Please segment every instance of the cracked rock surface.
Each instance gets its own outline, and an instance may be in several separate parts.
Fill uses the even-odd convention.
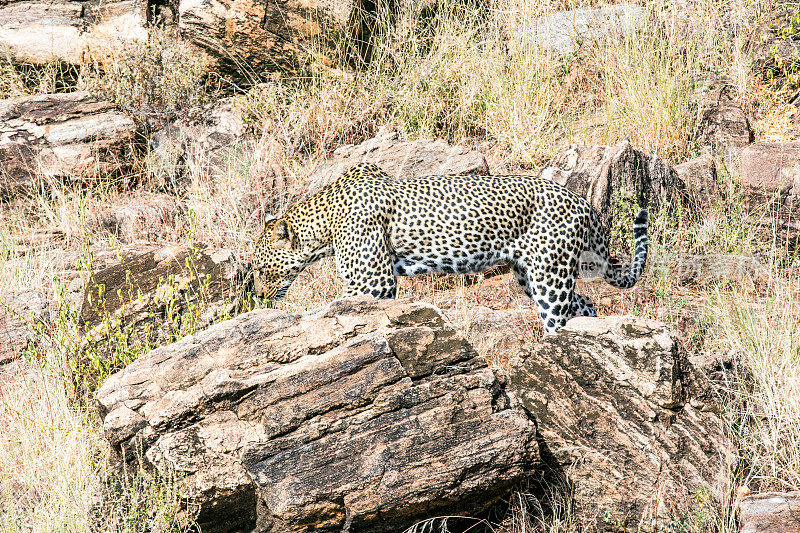
[[[425,303],[357,298],[336,301],[321,310],[294,317],[278,310],[255,310],[154,351],[108,379],[98,393],[106,436],[119,453],[128,456],[141,449],[149,463],[161,470],[174,469],[184,475],[189,493],[202,506],[199,520],[203,531],[398,531],[420,519],[443,514],[477,513],[491,505],[535,468],[539,458],[535,424],[522,410],[511,407],[501,381],[433,306]]]
[[[723,469],[735,467],[734,448],[725,433],[707,379],[692,367],[680,344],[661,322],[631,316],[574,319],[557,333],[521,349],[508,374],[508,393],[536,419],[543,461],[547,466],[546,476],[551,483],[571,486],[574,516],[582,528],[589,530],[661,531],[668,528],[671,520],[697,510],[697,496],[714,493],[720,497]]]

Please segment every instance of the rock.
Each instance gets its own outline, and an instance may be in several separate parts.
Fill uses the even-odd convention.
[[[0,5],[0,52],[3,58],[8,57],[17,62],[25,62],[38,65],[59,61],[75,64],[80,63],[85,48],[80,37],[85,28],[85,22],[83,18],[84,8],[83,4],[76,2],[52,2],[40,1],[16,2],[6,5]]]
[[[120,205],[114,206],[99,213],[91,225],[98,229],[104,229],[114,234],[120,242],[129,243],[139,240],[156,241],[170,240],[174,241],[178,238],[176,224],[176,219],[185,209],[184,203],[175,196],[164,194],[139,194],[132,197],[123,199]]]
[[[181,118],[158,130],[151,137],[150,165],[156,178],[166,184],[180,183],[187,175],[196,176],[205,179],[227,172],[232,161],[236,161],[237,152],[250,145],[254,139],[247,134],[246,126],[238,110],[234,98],[225,98],[201,108],[192,110],[186,114],[187,118]]]
[[[690,197],[702,207],[706,207],[710,205],[716,193],[717,187],[717,178],[716,165],[713,156],[707,153],[687,161],[674,167],[678,179],[687,191]]]
[[[631,35],[645,26],[648,18],[646,9],[636,4],[627,3],[615,5],[605,5],[595,8],[582,8],[566,11],[561,11],[535,19],[530,24],[512,31],[510,37],[510,43],[513,48],[527,49],[537,47],[565,55],[573,53],[586,41],[603,41]]]
[[[30,323],[44,320],[48,311],[48,302],[42,294],[36,291],[0,293],[0,365],[5,364],[19,357],[26,348],[31,337]]]
[[[535,308],[511,309],[493,309],[483,306],[475,306],[468,309],[447,309],[443,310],[454,323],[458,324],[458,328],[471,343],[478,353],[485,356],[490,362],[500,367],[504,367],[508,359],[518,356],[521,349],[529,344],[532,339],[539,338],[543,332],[541,325],[541,320]],[[522,298],[528,298],[523,293]]]
[[[345,170],[358,163],[364,162],[377,164],[390,175],[396,178],[442,174],[471,174],[484,175],[490,173],[485,157],[476,151],[460,146],[450,145],[442,140],[399,141],[397,133],[393,132],[374,137],[358,145],[345,145],[335,151],[333,160],[323,164],[313,172],[309,182],[308,193],[312,194],[336,180]]]
[[[230,250],[216,249],[200,244],[192,248],[183,245],[155,246],[146,244],[118,254],[116,262],[105,268],[95,269],[87,284],[83,286],[84,293],[80,319],[91,337],[96,326],[98,335],[107,329],[107,319],[114,323],[131,326],[140,339],[154,344],[168,338],[193,320],[197,320],[196,327],[202,327],[220,315],[233,312],[238,303],[239,290],[248,268],[236,259]],[[195,316],[193,306],[200,306],[200,316]]]
[[[702,114],[695,136],[695,141],[698,146],[710,148],[714,153],[723,155],[729,160],[735,160],[738,149],[752,143],[754,135],[748,118],[737,98],[733,86],[730,81],[722,77],[713,77],[708,82],[708,89],[704,97],[702,105]]]
[[[742,526],[740,533],[779,533],[800,531],[800,492],[777,492],[763,493],[746,496],[741,502],[739,507]]]
[[[146,38],[145,22],[148,2],[144,0],[105,1],[101,3],[93,2],[36,0],[0,4],[0,56],[16,62],[37,65],[60,62],[76,65],[81,63],[86,52],[107,44],[109,39],[121,40]]]
[[[179,5],[178,22],[180,34],[203,50],[222,72],[249,83],[275,69],[292,70],[316,53],[331,53],[334,45],[325,38],[332,33],[349,33],[353,36],[368,42],[370,29],[363,22],[376,15],[380,3],[359,3],[352,0],[328,0],[311,4],[295,0],[266,4],[258,0],[182,0]]]
[[[199,524],[204,531],[401,531],[418,519],[461,513],[476,514],[499,499],[534,467],[538,458],[535,424],[520,410],[509,408],[501,382],[431,304],[364,297],[337,301],[321,310],[294,317],[278,310],[255,310],[156,350],[108,378],[98,392],[106,435],[117,451],[143,450],[148,462],[161,470],[175,469],[183,475],[187,492],[200,506]]]
[[[540,173],[539,177],[552,180],[587,198],[600,215],[604,223],[611,227],[616,219],[620,200],[624,203],[633,203],[640,208],[650,207],[654,213],[663,206],[687,203],[688,198],[674,170],[660,159],[636,149],[629,142],[625,141],[612,146],[587,146],[573,145],[552,159]],[[623,220],[624,224],[629,225],[633,221]]]
[[[28,191],[39,177],[82,181],[111,176],[128,168],[129,162],[128,152],[134,140],[136,126],[132,118],[120,112],[111,103],[99,100],[84,92],[29,96],[0,100],[0,199]]]
[[[591,529],[639,531],[667,529],[670,519],[697,509],[691,495],[710,489],[720,497],[723,469],[734,465],[733,447],[725,435],[707,381],[690,366],[678,342],[661,322],[633,317],[574,318],[560,331],[525,349],[507,371],[509,395],[536,419],[543,460],[551,470],[553,477],[573,488],[575,521]]]
[[[779,241],[787,238],[793,240],[800,236],[800,222],[796,219],[800,208],[800,142],[756,143],[743,149],[740,156],[740,177],[742,184],[747,192],[751,216],[763,227],[768,235],[776,234]]]

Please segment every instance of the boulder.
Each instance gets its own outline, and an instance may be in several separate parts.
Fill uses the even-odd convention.
[[[337,301],[322,309],[296,317],[277,310],[255,310],[156,350],[108,378],[98,392],[105,434],[115,449],[128,455],[141,449],[148,462],[160,470],[182,473],[188,494],[200,507],[199,523],[203,531],[401,531],[418,520],[435,516],[478,513],[497,501],[532,470],[538,460],[535,423],[521,410],[510,408],[501,382],[467,343],[430,304],[364,297]]]
[[[247,267],[236,259],[230,250],[213,248],[202,244],[193,246],[144,244],[119,251],[107,261],[111,264],[104,268],[95,268],[87,283],[83,284],[83,302],[81,308],[81,320],[91,337],[96,327],[98,335],[104,333],[109,323],[130,326],[143,342],[158,343],[173,336],[186,326],[200,327],[213,321],[217,316],[232,312],[238,304],[241,285],[246,275]],[[194,320],[199,323],[185,322]]]
[[[178,237],[176,223],[178,216],[186,210],[182,201],[175,196],[164,194],[136,194],[138,195],[123,198],[118,204],[102,211],[89,224],[92,229],[102,229],[114,234],[121,243],[131,243],[141,240],[152,241],[176,240]]]
[[[14,292],[0,293],[0,365],[5,364],[19,357],[27,346],[32,334],[30,327],[31,323],[45,319],[48,311],[48,302],[42,294],[36,291],[25,291],[23,292]]]
[[[24,62],[39,65],[59,61],[75,64],[80,63],[84,49],[81,35],[85,29],[84,4],[77,2],[54,2],[37,0],[39,1],[13,2],[6,5],[0,5],[0,54],[4,58],[8,57],[17,62]]]
[[[45,0],[26,0],[0,4],[0,56],[16,62],[37,65],[59,62],[77,65],[82,62],[85,52],[112,39],[118,40],[141,39],[147,36],[145,25],[149,2],[145,0],[124,0],[96,2]]]
[[[750,122],[735,92],[735,88],[729,80],[723,77],[712,77],[707,82],[707,89],[701,102],[702,114],[695,135],[695,141],[698,146],[710,149],[713,153],[722,155],[731,160],[735,160],[739,149],[751,143],[755,137]]]
[[[254,139],[249,135],[234,98],[225,98],[201,108],[191,110],[183,117],[154,132],[150,139],[150,168],[154,177],[164,184],[173,184],[182,182],[188,175],[206,180],[227,172],[230,165],[238,162],[237,153],[250,146]]]
[[[336,180],[346,170],[355,164],[364,162],[377,164],[390,175],[396,178],[442,174],[489,174],[489,169],[485,157],[477,152],[458,145],[451,145],[443,140],[430,140],[400,141],[396,132],[381,134],[358,145],[345,145],[335,151],[332,160],[323,164],[314,171],[309,182],[308,193],[312,194]]]
[[[330,35],[349,33],[352,38],[369,39],[370,26],[364,23],[376,15],[379,8],[389,4],[375,3],[362,3],[351,0],[329,0],[311,3],[294,0],[266,3],[256,0],[182,0],[179,5],[178,22],[180,34],[205,52],[220,71],[247,82],[257,79],[269,71],[282,70],[293,70],[303,61],[308,59],[318,52],[329,53],[333,51],[333,42],[328,40]]]
[[[604,223],[613,228],[621,204],[632,203],[641,208],[650,207],[654,212],[664,206],[688,203],[688,197],[674,170],[661,159],[636,149],[629,142],[625,141],[612,146],[588,146],[573,145],[552,159],[540,173],[539,177],[552,180],[587,198],[600,215]],[[632,220],[622,220],[625,225],[632,225]]]
[[[525,348],[509,363],[507,391],[537,422],[542,458],[550,472],[550,478],[572,488],[573,508],[578,525],[590,530],[645,531],[667,529],[672,518],[688,515],[697,508],[692,496],[703,491],[721,497],[723,470],[736,462],[731,442],[727,439],[706,379],[691,367],[681,346],[662,323],[631,317],[575,318],[555,334]]]
[[[742,149],[739,164],[739,176],[748,197],[750,215],[762,226],[769,235],[776,234],[779,240],[788,239],[795,240],[800,234],[800,223],[797,218],[800,213],[800,142],[775,142],[754,144]]]
[[[510,47],[524,49],[536,47],[564,55],[573,53],[586,41],[605,41],[632,35],[644,27],[648,19],[647,11],[644,7],[630,3],[614,5],[605,5],[593,8],[589,7],[558,12],[535,19],[521,28],[515,28],[510,33]]]
[[[678,179],[689,195],[700,207],[706,207],[710,205],[716,193],[717,187],[717,175],[716,166],[714,158],[710,153],[707,153],[689,160],[674,167]]]
[[[778,492],[762,493],[746,496],[741,502],[739,508],[742,527],[739,533],[775,533],[800,531],[800,492]]]
[[[136,133],[136,125],[131,117],[117,110],[111,103],[97,99],[85,92],[74,92],[20,97],[0,100],[0,198],[5,198],[30,191],[38,178],[84,181],[111,176],[128,168],[130,160],[128,155]]]

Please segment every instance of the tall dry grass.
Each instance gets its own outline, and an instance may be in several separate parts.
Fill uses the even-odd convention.
[[[778,280],[765,296],[758,298],[745,292],[720,293],[716,295],[712,308],[719,345],[734,354],[733,366],[724,384],[723,408],[731,429],[738,440],[739,450],[743,463],[740,482],[754,491],[779,491],[800,490],[800,332],[796,326],[800,321],[800,285],[796,273],[787,278],[778,274]]]
[[[670,2],[656,0],[644,3],[651,18],[644,27],[621,38],[584,42],[574,53],[561,57],[532,46],[515,46],[509,36],[529,29],[532,19],[566,9],[597,5],[596,0],[494,0],[482,5],[443,0],[434,16],[426,9],[403,12],[390,24],[383,20],[370,60],[352,69],[346,57],[335,66],[314,64],[298,77],[276,76],[235,97],[247,125],[260,139],[251,145],[232,147],[225,170],[214,174],[190,168],[187,187],[181,194],[187,209],[174,231],[247,252],[267,212],[279,213],[302,194],[303,182],[316,162],[344,143],[359,143],[382,129],[397,129],[406,138],[435,137],[480,147],[487,152],[493,171],[536,169],[566,144],[630,142],[675,164],[694,154],[693,135],[702,110],[703,82],[710,73],[728,75],[743,102],[755,102],[762,118],[754,124],[759,139],[780,140],[790,133],[789,109],[762,84],[743,45],[760,14],[770,11],[773,1],[715,0],[693,1],[688,17]],[[0,377],[0,527],[4,531],[83,531],[97,527],[92,518],[101,508],[108,531],[181,530],[187,523],[174,511],[180,498],[177,481],[145,479],[109,492],[107,462],[97,419],[71,399],[65,352],[50,348],[31,360],[25,370]],[[800,429],[798,422],[798,295],[791,289],[797,278],[775,265],[772,278],[784,280],[759,296],[729,285],[681,286],[668,271],[648,273],[636,289],[599,306],[602,313],[631,312],[672,320],[685,311],[685,301],[711,302],[697,346],[711,341],[738,354],[724,391],[726,418],[733,434],[739,438],[743,469],[730,474],[730,485],[747,484],[754,490],[798,488]],[[67,85],[90,89],[121,103],[153,125],[216,97],[219,86],[184,45],[158,30],[136,50],[114,50],[91,59],[80,73],[23,68],[0,62],[0,97],[63,90]],[[114,237],[86,225],[87,217],[119,202],[125,192],[108,185],[78,189],[56,183],[43,183],[37,193],[14,210],[0,206],[0,286],[53,292],[52,279],[59,274],[58,249],[76,251],[90,243],[114,246]],[[681,215],[653,217],[651,259],[690,253],[766,253],[787,264],[785,249],[760,241],[755,228],[743,219],[743,196],[735,175],[723,172],[718,204],[699,219]],[[449,278],[426,277],[403,280],[399,293],[449,307],[454,320],[467,330],[476,306],[524,308],[509,288],[514,280],[487,287]],[[292,313],[318,306],[341,294],[341,283],[330,260],[305,271],[282,306]],[[512,508],[511,517],[498,531],[574,531],[567,500],[556,518],[523,502]],[[56,253],[25,244],[27,232],[57,230],[61,236]],[[145,160],[137,168],[143,188],[159,192],[163,187]],[[705,530],[728,531],[734,521],[729,504],[724,507],[728,513]],[[519,334],[533,336],[538,330],[526,326]],[[481,347],[490,359],[492,346]]]
[[[99,493],[99,479],[96,465],[102,460],[103,447],[100,435],[86,412],[73,404],[57,367],[52,367],[49,362],[26,369],[0,369],[0,484],[0,532],[84,532],[89,530],[90,511]]]

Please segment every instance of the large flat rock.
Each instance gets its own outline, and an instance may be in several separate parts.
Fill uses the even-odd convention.
[[[144,39],[148,36],[145,28],[149,4],[148,0],[105,0],[101,1],[29,0],[13,1],[0,3],[0,55],[15,62],[37,65],[60,62],[76,65],[81,64],[86,52],[100,50],[110,43]]]
[[[314,172],[310,179],[308,192],[312,194],[336,180],[346,170],[358,163],[375,163],[391,176],[399,179],[403,178],[441,174],[472,174],[485,175],[489,173],[488,165],[483,155],[476,151],[462,146],[448,144],[443,140],[425,140],[401,141],[396,133],[392,132],[374,137],[358,145],[345,145],[336,150],[333,159],[320,165]]]
[[[417,520],[442,515],[465,513],[473,515],[495,502],[531,471],[538,460],[535,423],[521,410],[511,408],[500,381],[461,336],[429,304],[361,298],[338,301],[321,310],[296,317],[277,310],[255,310],[154,351],[108,379],[98,392],[106,436],[118,452],[143,451],[148,462],[163,471],[174,469],[185,476],[186,488],[201,506],[200,523],[204,531],[362,531],[400,531]]]

